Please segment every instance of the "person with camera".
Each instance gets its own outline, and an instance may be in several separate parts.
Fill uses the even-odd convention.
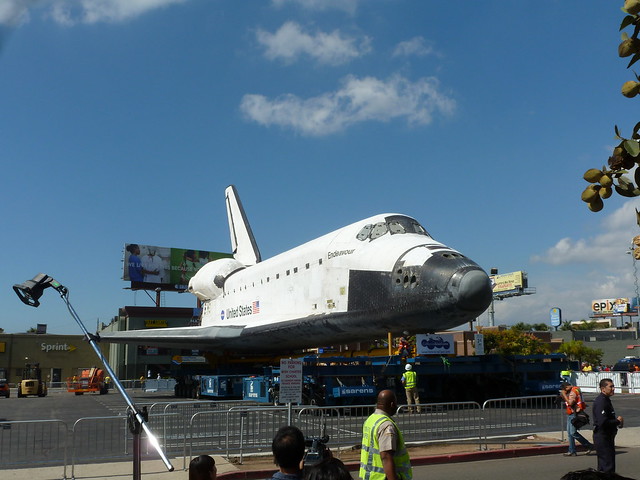
[[[405,445],[401,431],[391,417],[395,414],[397,407],[397,401],[395,393],[391,390],[386,389],[379,392],[375,412],[368,417],[363,426],[363,433],[359,477],[363,480],[412,480],[412,469],[408,452]]]
[[[277,432],[272,442],[272,450],[274,457],[274,463],[279,467],[279,471],[272,476],[270,480],[302,480],[302,463],[305,453],[305,441],[303,433],[296,426],[283,426]]]
[[[189,480],[215,480],[217,476],[217,469],[213,457],[206,455],[201,455],[192,459],[189,465],[188,476]]]
[[[569,444],[569,450],[563,455],[568,456],[576,456],[576,440],[587,448],[587,454],[594,450],[593,444],[580,434],[578,430],[574,424],[574,420],[578,413],[586,409],[586,404],[583,400],[580,388],[572,386],[569,382],[562,382],[560,393],[565,403],[567,416],[567,433]]]
[[[309,467],[305,467],[304,476],[304,480],[352,480],[352,477],[349,471],[342,461],[334,457],[329,453],[319,462]]]

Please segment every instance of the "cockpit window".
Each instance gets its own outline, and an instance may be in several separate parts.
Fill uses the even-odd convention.
[[[392,235],[395,234],[401,234],[406,233],[406,231],[403,225],[397,220],[391,220],[388,224],[389,230]]]
[[[363,227],[357,235],[356,238],[361,241],[370,240],[374,240],[388,233],[392,235],[409,233],[430,236],[426,230],[415,220],[405,216],[396,215],[394,216],[386,217],[385,222],[381,222],[374,224],[368,224]]]
[[[372,228],[374,226],[370,224],[366,224],[357,235],[357,239],[363,241],[367,239],[368,238]]]
[[[382,236],[387,233],[388,230],[387,225],[385,222],[379,222],[374,225],[369,236],[371,240],[373,240]]]

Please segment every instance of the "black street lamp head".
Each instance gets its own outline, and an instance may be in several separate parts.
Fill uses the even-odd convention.
[[[32,280],[28,280],[21,284],[17,284],[12,287],[22,302],[29,306],[38,307],[40,303],[38,299],[42,296],[44,289],[45,289],[51,286],[63,294],[67,291],[65,287],[48,275],[42,273],[35,276]]]

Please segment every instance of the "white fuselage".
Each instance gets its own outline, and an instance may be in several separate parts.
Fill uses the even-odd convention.
[[[105,337],[112,342],[134,342],[196,349],[265,352],[334,345],[385,337],[389,333],[427,333],[452,328],[474,319],[489,306],[492,296],[489,277],[479,266],[467,257],[435,240],[413,218],[396,214],[382,214],[352,224],[262,262],[248,229],[242,231],[235,222],[231,230],[241,233],[237,238],[248,238],[252,241],[237,242],[240,253],[234,258],[223,258],[204,265],[189,282],[189,290],[202,302],[203,312],[200,326],[114,333]],[[235,219],[245,216],[240,208],[236,208]],[[248,266],[240,262],[240,257],[256,263]]]
[[[414,252],[408,261],[417,266],[422,265],[438,250],[449,249],[426,234],[410,233],[392,235],[387,233],[374,240],[359,240],[355,237],[364,225],[382,222],[388,215],[378,215],[332,232],[260,263],[235,272],[226,279],[222,295],[212,300],[203,301],[202,326],[255,326],[348,311],[350,271],[354,270],[390,273],[400,258],[408,251]],[[431,246],[413,251],[420,246]]]

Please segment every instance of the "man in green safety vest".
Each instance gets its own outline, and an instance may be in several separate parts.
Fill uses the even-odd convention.
[[[414,412],[414,408],[411,407],[412,403],[416,405],[415,410],[418,413],[422,412],[419,405],[420,403],[417,386],[417,376],[416,372],[412,370],[412,364],[405,364],[405,372],[402,376],[401,381],[405,388],[409,414]]]
[[[368,417],[363,426],[363,433],[359,477],[363,480],[412,480],[412,470],[408,453],[400,430],[391,417],[397,410],[397,401],[395,393],[391,390],[383,390],[378,394],[376,408],[373,414]]]

